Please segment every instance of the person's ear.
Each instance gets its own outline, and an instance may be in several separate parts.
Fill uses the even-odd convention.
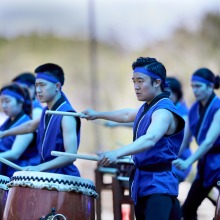
[[[214,89],[214,85],[212,84],[207,84],[207,88],[213,90]]]
[[[61,84],[62,83],[58,82],[54,85],[56,85],[56,91],[60,91],[61,89]]]
[[[156,88],[160,87],[161,83],[161,80],[160,79],[156,79],[154,82],[154,87]]]

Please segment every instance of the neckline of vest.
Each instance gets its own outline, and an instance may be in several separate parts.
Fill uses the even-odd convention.
[[[144,112],[146,112],[148,110],[159,101],[164,98],[169,98],[170,92],[165,91],[165,92],[162,93],[156,96],[150,103],[151,104],[147,104],[147,101],[145,104],[144,108]]]
[[[9,120],[6,125],[5,128],[6,129],[10,128],[12,126],[25,114],[23,110],[22,112],[21,112],[17,115],[13,121],[12,121],[10,117]]]

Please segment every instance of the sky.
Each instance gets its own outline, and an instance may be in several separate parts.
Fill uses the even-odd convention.
[[[41,34],[48,33],[53,33],[59,36],[69,37],[74,36],[80,38],[89,38],[89,23],[91,20],[89,14],[89,5],[92,4],[95,12],[94,20],[95,28],[95,35],[98,40],[109,42],[116,42],[125,47],[127,46],[137,48],[154,41],[169,37],[175,29],[180,26],[184,26],[190,29],[195,29],[199,27],[200,19],[209,11],[220,13],[220,1],[218,0],[152,0],[1,0],[0,5],[0,36],[9,37],[15,37],[19,35],[27,35],[34,32]]]

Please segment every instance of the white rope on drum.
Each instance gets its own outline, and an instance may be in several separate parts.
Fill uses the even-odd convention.
[[[66,220],[66,217],[64,215],[60,214],[55,214],[57,215],[53,216],[52,220],[55,220],[55,217],[59,217],[59,216],[63,218],[63,220]]]

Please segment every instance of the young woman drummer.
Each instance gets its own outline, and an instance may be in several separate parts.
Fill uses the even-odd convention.
[[[42,106],[39,101],[36,97],[36,92],[35,83],[36,79],[35,75],[29,72],[24,72],[18,75],[14,78],[13,78],[12,82],[16,82],[17,83],[23,88],[24,88],[28,89],[30,96],[30,97],[32,101],[32,118],[35,119],[40,119],[41,117],[43,107]]]
[[[21,88],[18,84],[13,83],[3,87],[0,91],[0,95],[1,105],[4,112],[8,117],[4,123],[0,127],[0,131],[2,131],[16,127],[27,121],[31,120],[31,111],[32,113],[31,101],[28,90]],[[37,151],[36,146],[32,142],[33,138],[33,134],[31,132],[30,134],[18,135],[13,135],[1,138],[0,141],[0,156],[11,161],[20,166],[24,166],[33,165],[39,163],[39,158],[37,155]],[[14,169],[5,165],[1,164],[0,168],[1,174],[7,176],[11,177],[15,171]]]

